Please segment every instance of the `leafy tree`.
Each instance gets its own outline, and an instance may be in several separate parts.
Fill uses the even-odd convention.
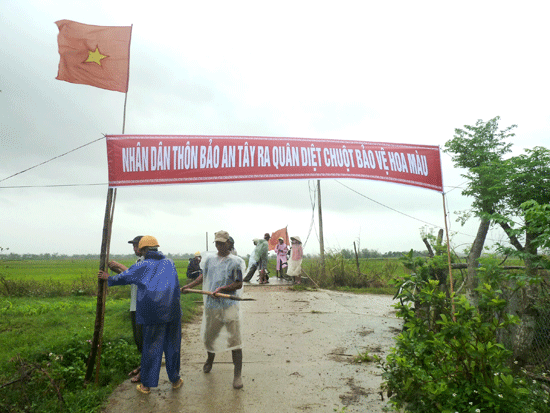
[[[496,211],[504,196],[505,190],[502,180],[503,156],[511,151],[511,143],[506,143],[505,140],[516,135],[512,131],[517,125],[510,126],[502,130],[498,129],[499,116],[485,122],[479,119],[474,126],[465,125],[463,129],[456,128],[454,138],[445,143],[445,152],[452,154],[452,159],[455,165],[466,170],[462,176],[467,179],[466,187],[461,194],[473,197],[472,209],[461,217],[463,223],[473,215],[480,218],[480,225],[467,259],[468,267],[468,273],[465,286],[466,294],[471,302],[476,302],[476,295],[474,291],[478,284],[476,273],[479,258],[482,252],[491,221],[488,216]]]
[[[539,205],[548,204],[550,200],[550,150],[540,147],[528,149],[522,154],[504,159],[505,155],[510,152],[511,145],[504,140],[515,135],[511,131],[515,124],[499,132],[498,127],[499,117],[486,122],[479,120],[475,127],[465,125],[465,129],[456,129],[454,138],[446,143],[445,151],[453,154],[452,158],[456,165],[466,169],[466,173],[462,175],[467,179],[467,186],[463,194],[473,197],[472,210],[462,216],[463,221],[474,215],[480,219],[480,225],[468,257],[468,273],[465,286],[469,302],[477,304],[478,297],[475,292],[478,282],[477,274],[478,260],[481,254],[487,232],[491,223],[499,225],[507,234],[510,245],[502,248],[524,260],[526,267],[526,274],[531,283],[527,285],[515,304],[521,321],[516,333],[514,348],[516,358],[523,358],[527,356],[532,340],[536,315],[535,304],[538,295],[536,283],[538,267],[541,260],[539,248],[541,244],[540,237],[544,230],[533,220],[524,207],[526,202],[532,201]]]
[[[546,209],[539,206],[550,203],[550,150],[540,147],[532,149],[525,149],[525,153],[511,158],[504,162],[501,169],[504,177],[502,184],[506,189],[501,207],[489,217],[495,221],[501,226],[508,236],[511,244],[515,249],[515,253],[509,250],[507,252],[520,257],[525,261],[528,275],[535,276],[538,263],[538,249],[545,244],[540,240],[534,242],[541,234],[545,233],[545,228],[541,227],[539,222]],[[523,222],[518,230],[512,230],[515,224],[514,217],[520,217]]]

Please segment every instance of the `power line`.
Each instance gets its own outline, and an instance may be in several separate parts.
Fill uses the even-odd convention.
[[[87,184],[63,184],[41,185],[30,185],[8,186],[0,186],[0,189],[7,189],[28,188],[43,188],[64,187],[68,187],[89,186],[101,186],[108,185],[108,183],[91,183]]]
[[[438,228],[444,229],[442,226],[433,224],[422,220],[402,212],[384,204],[371,198],[370,198],[363,194],[351,188],[337,180],[334,180],[338,183],[353,192],[375,203],[400,214],[407,217],[423,223],[433,227]],[[456,231],[455,233],[473,238],[476,236]]]
[[[43,165],[52,161],[84,147],[103,139],[105,139],[105,136],[80,146],[67,152],[60,155],[54,157],[48,160],[21,171],[0,180],[0,182],[2,182],[20,174],[21,174],[37,167]]]
[[[441,226],[430,223],[417,218],[402,212],[386,205],[380,202],[368,197],[365,195],[349,187],[337,180],[335,180],[336,182],[345,187],[351,191],[375,203],[393,211],[412,219],[413,219],[428,225],[439,228],[443,228]]]
[[[313,196],[312,198],[311,182],[313,182],[309,180],[308,183],[308,187],[310,199],[310,201],[312,209],[312,215],[309,229],[308,234],[304,242],[303,241],[303,246],[305,247],[311,233],[312,228],[314,228],[314,217],[315,207],[316,201],[315,203],[316,196],[315,198],[316,191],[316,187],[314,186],[313,192]],[[316,232],[316,227],[315,230]]]

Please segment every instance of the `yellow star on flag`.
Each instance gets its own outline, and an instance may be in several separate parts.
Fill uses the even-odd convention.
[[[99,51],[98,47],[96,45],[96,50],[94,51],[88,51],[89,55],[86,61],[84,62],[92,62],[96,63],[101,66],[101,60],[109,56],[103,55],[99,52]]]

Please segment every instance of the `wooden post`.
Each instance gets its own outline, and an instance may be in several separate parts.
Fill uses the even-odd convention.
[[[100,352],[104,324],[105,302],[107,286],[107,281],[98,279],[98,288],[96,312],[94,331],[90,353],[87,364],[87,368],[85,378],[85,383],[90,382],[92,377],[96,358]],[[109,188],[108,190],[106,204],[102,240],[99,270],[104,271],[108,268],[109,250],[111,232],[112,220],[114,209],[114,200],[117,189]],[[98,381],[99,373],[99,362],[98,362],[96,374],[96,382]]]
[[[318,205],[319,233],[320,253],[321,259],[322,273],[324,276],[325,272],[325,265],[324,246],[323,231],[322,214],[321,197],[321,193],[320,180],[317,180],[318,198]]]
[[[354,240],[353,246],[354,244],[355,257],[356,259],[357,275],[360,276],[360,266],[359,262],[358,253],[355,241]]]

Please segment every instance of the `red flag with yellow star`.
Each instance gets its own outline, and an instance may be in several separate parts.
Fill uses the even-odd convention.
[[[68,20],[62,20],[55,22],[59,29],[58,46],[60,57],[58,73],[56,79],[78,84],[84,84],[100,88],[126,93],[128,89],[130,43],[132,26],[96,26],[83,24]]]

